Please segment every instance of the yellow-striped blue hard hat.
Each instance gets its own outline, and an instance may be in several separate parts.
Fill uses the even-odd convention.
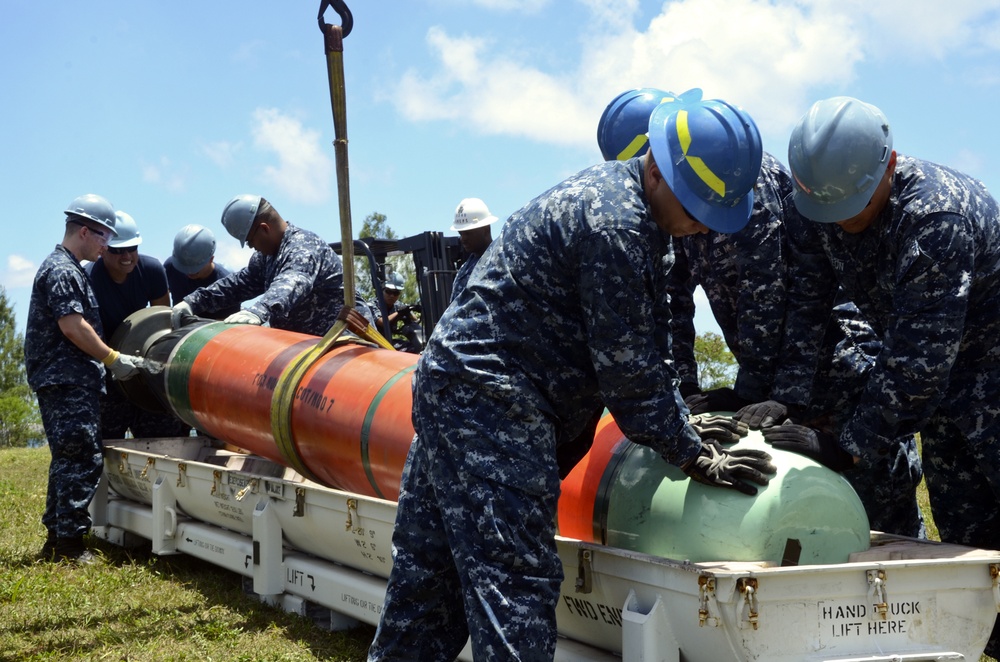
[[[668,185],[689,214],[712,230],[727,233],[739,231],[748,223],[753,205],[753,189],[759,176],[763,151],[759,131],[751,117],[741,108],[720,100],[702,100],[679,105],[661,104],[650,114],[649,137],[653,156]]]

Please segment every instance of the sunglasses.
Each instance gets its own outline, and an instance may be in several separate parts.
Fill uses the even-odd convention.
[[[137,251],[137,246],[132,246],[130,247],[108,247],[106,251],[112,254],[119,255],[133,252]]]
[[[103,239],[107,239],[107,231],[96,229],[82,222],[75,220],[70,219],[66,222],[85,228],[92,233]]]

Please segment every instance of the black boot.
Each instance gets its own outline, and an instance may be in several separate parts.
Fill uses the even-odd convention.
[[[69,561],[75,564],[88,564],[92,563],[96,560],[93,554],[87,549],[82,536],[68,538],[57,538],[54,549],[54,556],[56,561]]]
[[[39,556],[40,559],[44,561],[52,561],[54,557],[55,549],[57,538],[54,532],[49,531],[46,540],[41,549]]]

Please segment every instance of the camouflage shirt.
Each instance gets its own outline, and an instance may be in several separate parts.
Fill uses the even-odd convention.
[[[516,406],[521,402],[555,419],[559,443],[571,441],[588,425],[594,412],[606,405],[625,434],[634,441],[651,447],[672,463],[680,465],[697,454],[701,441],[686,422],[686,411],[675,388],[676,374],[670,365],[669,300],[665,281],[673,259],[670,238],[654,222],[643,188],[643,158],[604,163],[576,174],[516,211],[480,259],[467,284],[441,318],[419,362],[417,382],[459,380],[475,385]],[[532,449],[504,449],[512,453],[531,453]]]
[[[255,252],[246,267],[196,291],[184,298],[196,314],[209,313],[260,296],[246,308],[274,328],[322,336],[333,326],[344,301],[342,259],[315,233],[288,224],[276,255],[270,256]]]
[[[102,327],[97,300],[91,283],[80,263],[70,251],[58,244],[55,249],[42,263],[34,278],[26,326],[24,352],[27,380],[33,390],[55,385],[76,385],[104,393],[104,368],[100,361],[94,359],[80,349],[63,334],[58,325],[58,320],[68,315],[79,314],[101,335]]]
[[[788,235],[795,258],[791,280],[797,304],[788,321],[803,331],[785,350],[788,379],[806,379],[819,335],[807,331],[823,322],[839,283],[875,329],[883,343],[859,406],[842,433],[842,446],[860,456],[890,444],[897,435],[918,432],[932,415],[946,415],[974,445],[994,436],[1000,419],[1000,248],[1000,214],[997,203],[981,182],[949,168],[899,155],[888,204],[869,228],[858,234],[845,233],[838,225],[805,221]]]
[[[739,397],[755,402],[774,398],[790,403],[806,405],[812,394],[808,388],[793,393],[776,389],[775,370],[781,364],[789,290],[788,274],[789,248],[784,219],[799,216],[791,200],[792,180],[787,168],[771,155],[765,152],[760,175],[754,189],[754,206],[749,224],[738,233],[724,234],[713,231],[675,239],[675,263],[670,273],[673,344],[674,359],[682,382],[698,383],[697,366],[694,354],[694,289],[701,284],[728,347],[740,365],[734,388]],[[839,351],[840,360],[855,363],[857,373],[868,367],[874,334],[854,305],[841,297],[833,311],[833,319],[821,351],[829,356]]]

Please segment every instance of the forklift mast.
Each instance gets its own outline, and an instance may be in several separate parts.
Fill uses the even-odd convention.
[[[450,302],[454,277],[465,258],[459,238],[455,236],[447,236],[437,231],[428,231],[420,234],[398,239],[388,239],[365,237],[354,241],[355,248],[366,254],[377,303],[384,320],[388,320],[388,312],[382,294],[382,286],[386,280],[385,263],[388,256],[410,254],[414,264],[422,311],[421,320],[425,333],[428,338]],[[330,244],[337,253],[341,252],[340,242]]]

